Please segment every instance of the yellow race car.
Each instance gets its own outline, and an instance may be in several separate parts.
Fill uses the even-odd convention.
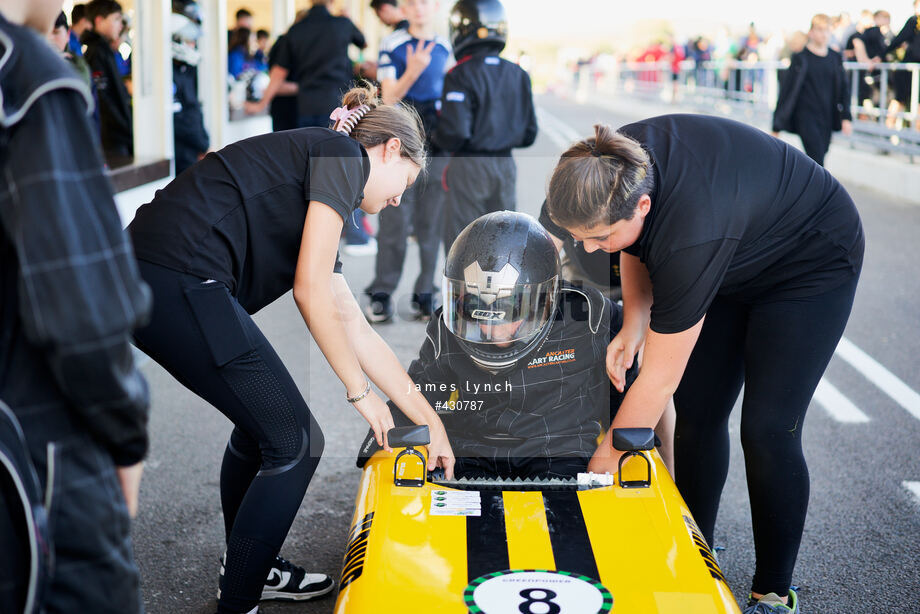
[[[440,471],[426,473],[427,426],[395,428],[387,435],[394,452],[378,451],[365,463],[343,565],[335,614],[370,614],[403,612],[513,614],[676,613],[682,614],[740,612],[715,559],[655,449],[652,429],[616,429],[613,446],[627,452],[616,476],[580,474],[577,479],[527,480],[479,479],[446,481]]]

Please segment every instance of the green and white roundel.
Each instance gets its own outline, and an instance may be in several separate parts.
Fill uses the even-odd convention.
[[[607,614],[613,606],[613,595],[599,582],[586,576],[565,571],[533,570],[508,570],[484,575],[472,581],[464,590],[464,600],[471,614],[504,614],[508,613],[535,614]]]

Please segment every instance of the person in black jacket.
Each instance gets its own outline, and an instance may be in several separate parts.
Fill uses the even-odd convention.
[[[141,613],[138,571],[133,560],[129,517],[136,509],[142,462],[147,450],[147,384],[137,369],[129,342],[132,329],[146,322],[150,309],[150,291],[140,280],[130,241],[123,231],[89,120],[92,98],[86,84],[37,32],[46,33],[60,10],[61,3],[6,0],[0,5],[0,171],[4,179],[0,194],[0,397],[21,425],[45,504],[52,539],[43,543],[44,556],[54,560],[43,604],[35,612]],[[13,545],[23,534],[6,534],[3,465],[0,478],[0,612],[23,611],[8,604],[9,589],[29,568],[12,559]]]
[[[536,138],[537,125],[529,75],[518,66],[498,56],[507,38],[507,22],[504,8],[498,0],[461,0],[453,6],[451,20],[451,41],[457,63],[445,77],[439,123],[431,141],[441,149],[454,154],[444,175],[447,198],[444,227],[444,244],[447,251],[461,230],[480,215],[493,211],[516,209],[516,167],[511,155],[511,149],[530,146]]]
[[[200,60],[200,54],[197,48],[197,41],[201,33],[197,2],[190,0],[178,0],[173,2],[172,33],[173,77],[173,115],[175,158],[175,175],[178,175],[197,161],[205,154],[209,146],[209,137],[205,128],[201,106],[198,96],[198,79],[197,66]]]
[[[791,64],[782,81],[773,120],[773,130],[775,134],[781,131],[793,132],[800,136],[806,154],[822,166],[834,131],[841,131],[848,136],[852,131],[848,82],[842,63],[842,56],[827,46],[830,34],[829,17],[820,13],[812,18],[806,48],[792,57]]]
[[[86,46],[85,57],[89,65],[96,88],[100,107],[101,133],[101,140],[104,153],[110,164],[122,162],[124,158],[133,156],[133,121],[131,100],[121,76],[111,48],[111,41],[118,39],[124,24],[122,17],[122,7],[114,0],[94,0],[88,4],[87,13],[93,23],[93,29],[85,32],[81,42]]]

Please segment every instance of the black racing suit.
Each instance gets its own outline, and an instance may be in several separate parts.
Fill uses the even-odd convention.
[[[454,240],[464,227],[480,216],[489,212],[516,209],[515,190],[516,167],[511,155],[512,148],[529,147],[536,139],[537,125],[529,75],[517,65],[498,56],[500,49],[492,45],[478,45],[472,49],[472,54],[461,57],[445,77],[440,120],[431,140],[439,149],[454,154],[443,177],[447,195],[444,230],[445,249],[449,250]]]
[[[501,476],[506,477],[571,477],[584,470],[598,446],[598,439],[619,406],[622,396],[611,386],[605,370],[606,346],[622,326],[622,309],[592,288],[577,288],[564,283],[548,337],[533,353],[521,359],[509,373],[491,374],[476,365],[443,322],[440,311],[431,321],[418,357],[407,370],[417,388],[443,420],[457,463],[454,470],[457,477]],[[377,449],[370,431],[359,456],[359,465]],[[397,426],[410,424],[390,401],[390,406]],[[630,383],[635,375],[635,366],[627,376]]]

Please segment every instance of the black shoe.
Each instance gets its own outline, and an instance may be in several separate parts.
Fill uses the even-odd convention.
[[[393,318],[394,311],[392,301],[390,295],[386,293],[380,292],[371,293],[367,290],[366,293],[370,299],[370,303],[364,308],[364,312],[369,322],[374,323],[381,323],[389,321]]]
[[[411,305],[413,311],[414,319],[422,321],[429,321],[440,306],[440,292],[412,294]]]
[[[320,597],[329,593],[334,589],[335,583],[332,578],[324,574],[308,573],[303,569],[278,556],[270,570],[262,591],[261,600],[298,601],[305,601]]]

